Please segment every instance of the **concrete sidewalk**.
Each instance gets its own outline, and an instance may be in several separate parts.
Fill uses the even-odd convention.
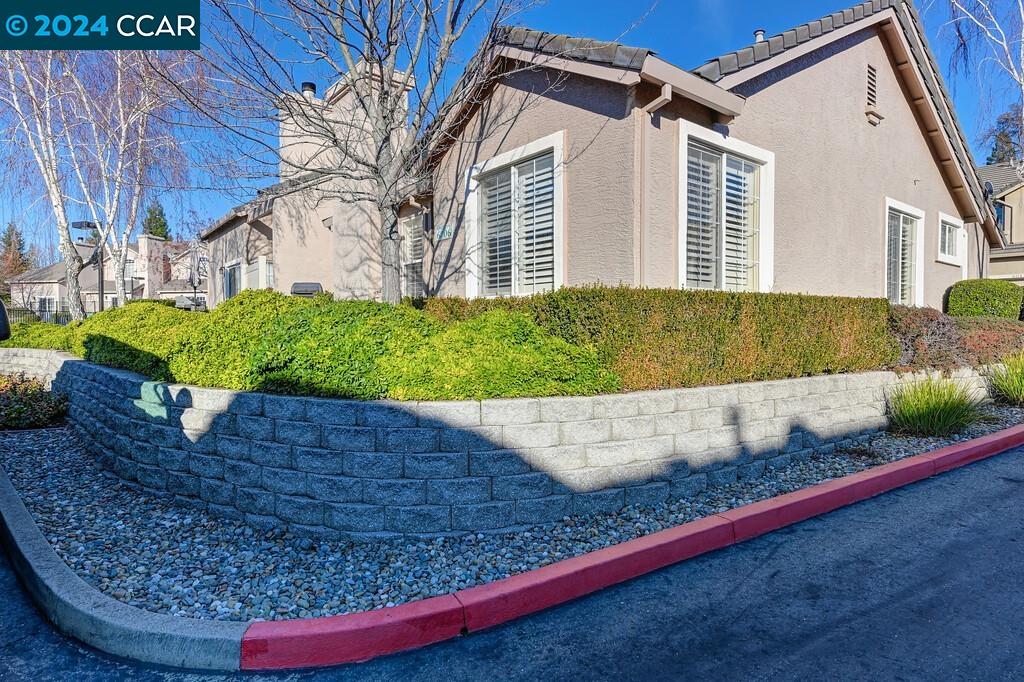
[[[280,675],[237,675],[251,680],[341,680],[616,679],[788,680],[817,679],[1019,679],[1024,676],[1024,540],[1024,450],[1018,450],[859,504],[740,545],[657,572],[584,599],[496,629],[418,651],[340,669]],[[36,613],[4,562],[0,567],[0,591],[7,599],[0,620],[0,680],[204,680],[224,677],[169,672],[128,664],[85,649],[55,633]]]

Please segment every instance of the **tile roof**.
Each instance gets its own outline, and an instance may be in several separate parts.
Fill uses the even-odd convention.
[[[951,144],[953,153],[979,210],[984,211],[986,204],[981,184],[966,140],[932,52],[923,38],[925,32],[911,0],[866,0],[846,9],[796,27],[739,50],[712,59],[692,72],[713,82],[769,59],[797,46],[887,10],[893,10],[896,24],[910,46],[911,58],[916,64],[939,121]]]
[[[992,195],[997,197],[1004,193],[1005,191],[1023,183],[1024,180],[1013,165],[1008,162],[979,166],[977,170],[978,175],[983,182],[991,182],[994,190]]]
[[[63,261],[58,261],[57,263],[29,270],[14,277],[10,278],[9,282],[14,283],[22,282],[29,283],[39,283],[58,282],[63,281],[66,274],[66,270]]]
[[[494,40],[497,44],[529,50],[577,61],[583,61],[632,70],[641,70],[648,55],[654,53],[649,49],[626,46],[620,43],[566,35],[549,33],[524,27],[500,27]]]
[[[715,83],[726,76],[775,56],[787,50],[897,5],[901,0],[870,0],[810,22],[805,23],[744,48],[713,58],[692,72]]]

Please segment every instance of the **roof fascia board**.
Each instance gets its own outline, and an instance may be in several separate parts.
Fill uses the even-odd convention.
[[[495,56],[507,58],[541,67],[554,69],[629,86],[634,85],[640,82],[640,75],[637,71],[612,66],[574,60],[510,46],[502,46],[495,51]]]
[[[639,84],[642,80],[658,85],[670,84],[675,94],[697,102],[727,116],[737,116],[742,110],[744,99],[737,95],[652,55],[648,55],[640,71],[553,56],[517,47],[503,46],[496,51],[497,56],[507,58],[541,67],[554,69],[629,86]]]
[[[996,226],[991,210],[979,204],[969,186],[971,181],[967,176],[962,165],[958,159],[956,145],[959,140],[954,141],[944,124],[926,85],[920,68],[902,68],[901,73],[905,75],[904,82],[911,85],[913,100],[923,99],[917,109],[927,127],[937,132],[928,136],[940,144],[940,161],[943,168],[953,167],[961,186],[952,188],[955,195],[959,195],[975,213],[964,217],[965,221],[978,223],[982,225],[992,246],[1002,246],[1003,241]],[[883,33],[887,38],[898,64],[907,64],[912,67],[918,62],[903,30],[891,23]],[[957,125],[955,117],[951,117],[952,125]],[[944,154],[948,159],[941,159]],[[969,153],[966,158],[971,159]]]
[[[863,30],[868,27],[892,21],[895,17],[895,12],[891,7],[860,21],[848,24],[794,47],[785,50],[774,56],[725,76],[717,81],[717,85],[726,90],[731,90],[737,86],[818,49],[852,34]]]
[[[692,100],[726,116],[735,117],[741,114],[745,102],[744,98],[702,78],[653,55],[647,55],[641,73],[642,78],[657,85],[671,84],[674,93],[684,98]]]

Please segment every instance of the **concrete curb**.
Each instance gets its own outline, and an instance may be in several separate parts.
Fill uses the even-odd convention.
[[[680,561],[723,548],[830,511],[1024,445],[1024,424],[1008,429],[718,514],[504,579],[451,594],[368,612],[290,621],[232,622],[203,621],[151,613],[111,599],[83,581],[60,559],[39,530],[4,471],[0,469],[0,536],[14,567],[37,604],[61,630],[105,652],[143,662],[176,667],[211,670],[273,670],[329,666],[362,661],[431,644],[494,626],[584,596]]]
[[[15,571],[37,605],[60,630],[95,648],[114,655],[147,663],[184,668],[224,671],[239,670],[241,641],[248,623],[197,620],[149,612],[123,603],[105,595],[84,581],[61,560],[37,526],[5,472],[0,467],[0,542],[4,547]]]
[[[485,629],[583,596],[686,559],[708,553],[999,453],[1024,444],[1024,424],[978,438],[725,512],[488,584],[462,590],[451,595],[364,613],[308,620],[254,623],[243,637],[241,670],[259,670],[328,666],[367,660],[372,657],[420,647],[457,636],[460,631],[452,621],[452,598],[462,606],[462,634]],[[399,631],[401,636],[381,636]]]

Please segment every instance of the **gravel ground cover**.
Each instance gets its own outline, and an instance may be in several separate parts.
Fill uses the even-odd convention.
[[[0,461],[48,540],[67,564],[92,585],[116,599],[147,610],[186,617],[233,620],[282,619],[340,614],[395,605],[489,582],[733,508],[1024,422],[1024,408],[988,407],[983,420],[953,438],[909,438],[880,433],[862,446],[790,462],[789,466],[766,471],[763,477],[707,490],[695,497],[646,508],[630,507],[619,512],[572,519],[511,534],[469,536],[433,540],[362,543],[308,539],[285,532],[267,532],[191,509],[180,508],[119,483],[86,455],[69,428],[0,433]]]

